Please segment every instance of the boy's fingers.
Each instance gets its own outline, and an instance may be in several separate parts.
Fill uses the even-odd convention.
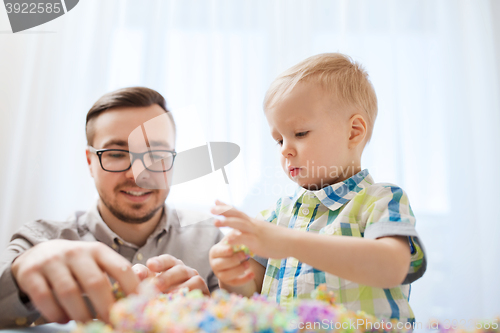
[[[211,213],[215,215],[222,215],[226,217],[235,217],[248,218],[248,216],[244,213],[231,206],[227,205],[218,205],[211,208]]]
[[[217,275],[218,279],[222,281],[231,281],[244,275],[249,268],[250,270],[250,264],[246,261],[237,266],[223,271],[218,272]]]
[[[251,222],[245,219],[240,218],[236,217],[229,217],[224,220],[216,220],[214,224],[215,226],[220,227],[225,226],[229,227],[248,233],[252,233],[254,229],[254,227]],[[228,239],[230,238],[232,237],[228,237]]]
[[[232,256],[234,252],[232,247],[228,244],[223,244],[219,243],[218,245],[213,247],[211,250],[211,257],[214,258],[226,258]]]
[[[245,233],[246,234],[235,235],[229,238],[228,239],[228,245],[232,247],[236,245],[246,245],[252,252],[256,252],[254,250],[254,245],[256,244],[256,240],[255,236],[251,234]]]
[[[245,284],[253,279],[255,276],[254,272],[250,269],[247,271],[246,271],[244,275],[236,278],[232,280],[227,282],[227,284],[234,286],[242,285]]]
[[[246,255],[242,252],[237,252],[239,253],[234,253],[231,257],[225,258],[216,258],[212,260],[211,265],[213,270],[216,271],[222,271],[235,267],[239,265],[244,261],[246,260]]]

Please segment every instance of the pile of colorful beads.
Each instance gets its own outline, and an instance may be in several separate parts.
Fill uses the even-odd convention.
[[[125,333],[140,332],[149,333],[164,332],[187,333],[204,332],[209,333],[222,332],[263,333],[280,332],[284,333],[305,332],[408,332],[404,329],[396,329],[395,321],[383,324],[374,317],[364,313],[348,311],[342,306],[335,305],[333,295],[323,287],[318,288],[312,295],[314,299],[306,300],[297,300],[291,307],[286,309],[260,295],[246,298],[220,290],[214,292],[211,297],[204,296],[200,291],[181,290],[173,294],[160,294],[151,283],[142,283],[138,294],[129,296],[118,301],[112,308],[110,318],[112,326],[97,322],[79,326],[74,333],[104,333],[121,332]],[[357,326],[353,330],[353,323]],[[366,323],[360,326],[360,322]]]

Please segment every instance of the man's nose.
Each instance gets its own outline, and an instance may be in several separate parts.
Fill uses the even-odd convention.
[[[145,172],[142,172],[146,169],[145,168],[142,161],[141,160],[137,158],[132,163],[131,168],[129,168],[126,172],[126,177],[135,180],[140,175],[142,179],[143,178],[149,173]]]

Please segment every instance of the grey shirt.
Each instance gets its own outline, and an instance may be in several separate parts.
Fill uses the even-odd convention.
[[[142,247],[126,242],[111,230],[102,219],[97,209],[95,204],[88,212],[77,212],[65,222],[38,220],[26,224],[14,234],[7,248],[3,251],[0,260],[0,328],[29,325],[40,317],[39,312],[29,303],[23,303],[19,296],[19,289],[11,274],[11,265],[16,257],[37,244],[48,240],[61,239],[83,241],[98,241],[106,244],[134,264],[138,263],[145,264],[148,258],[164,254],[169,254],[183,261],[186,265],[196,269],[206,282],[210,291],[218,288],[218,281],[209,264],[208,254],[211,247],[222,239],[223,235],[218,228],[214,227],[212,218],[208,215],[187,211],[170,209],[165,205],[163,214],[158,225]]]

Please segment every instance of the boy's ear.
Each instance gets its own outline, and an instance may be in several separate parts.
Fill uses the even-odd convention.
[[[359,114],[355,114],[350,118],[349,122],[350,126],[349,131],[349,142],[348,147],[351,149],[356,147],[363,142],[367,134],[367,124],[363,116]]]

